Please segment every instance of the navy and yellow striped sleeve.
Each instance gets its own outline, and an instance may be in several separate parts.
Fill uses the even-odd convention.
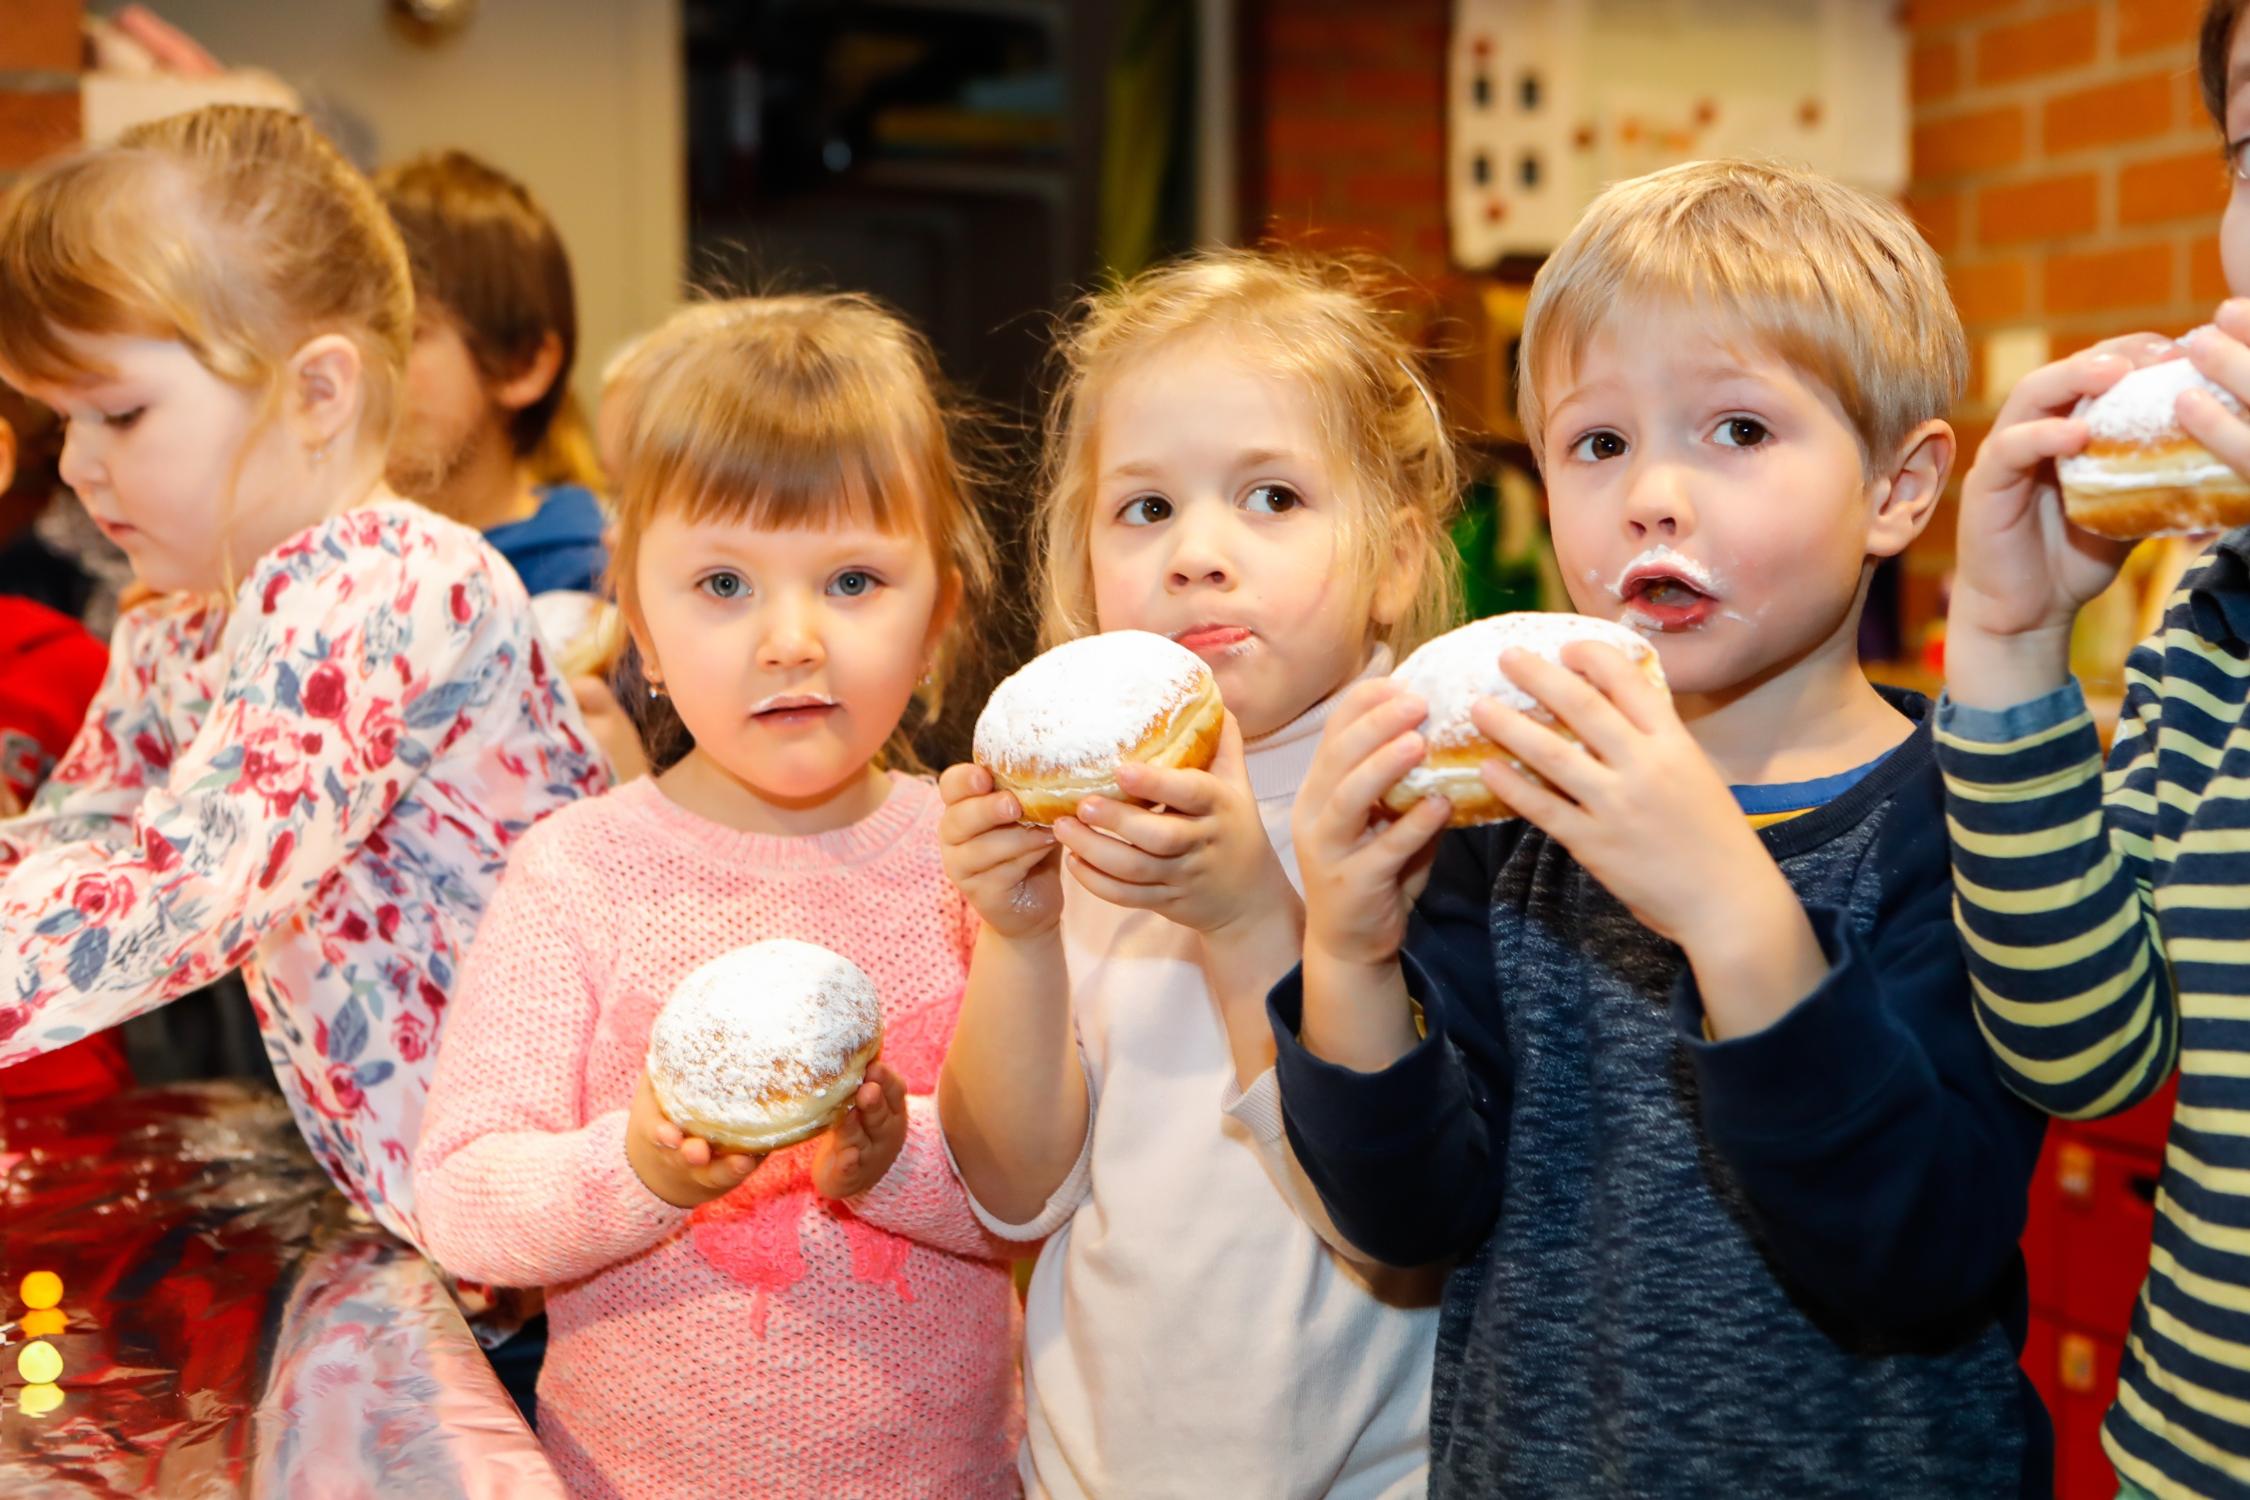
[[[2156,825],[2160,655],[2144,646],[2129,663],[2127,695],[2105,771],[2097,730],[2075,681],[2040,699],[2002,711],[1976,710],[1941,699],[1936,733],[1955,871],[1955,920],[1964,945],[1980,1024],[2008,1086],[2044,1111],[2069,1118],[2092,1118],[2127,1109],[2157,1091],[2175,1064],[2178,1012],[2157,932],[2150,883],[2151,840]]]

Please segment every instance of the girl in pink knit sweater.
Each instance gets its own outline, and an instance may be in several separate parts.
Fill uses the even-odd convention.
[[[962,995],[976,923],[939,864],[935,788],[885,766],[911,762],[900,721],[930,710],[965,611],[989,579],[989,550],[936,400],[926,346],[894,318],[861,298],[828,295],[712,303],[679,314],[638,349],[628,390],[616,580],[654,694],[665,694],[693,745],[667,769],[551,817],[518,845],[464,970],[415,1161],[429,1247],[455,1273],[503,1284],[546,1286],[553,1338],[539,1387],[539,1436],[574,1492],[596,1496],[1011,1495],[1021,1418],[1015,1368],[1018,1317],[1002,1244],[980,1228],[942,1146],[932,1096]],[[882,1057],[837,1127],[761,1162],[715,1152],[662,1118],[645,1075],[650,1021],[680,979],[718,953],[783,935],[842,952],[877,982],[886,1021]]]

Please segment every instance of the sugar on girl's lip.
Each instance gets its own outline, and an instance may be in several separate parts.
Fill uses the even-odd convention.
[[[1171,639],[1190,650],[1202,654],[1222,654],[1246,644],[1254,637],[1254,632],[1245,626],[1216,622],[1197,624],[1173,633]]]
[[[752,706],[750,713],[753,718],[791,722],[817,717],[826,711],[838,707],[836,701],[821,695],[796,693],[772,695]]]

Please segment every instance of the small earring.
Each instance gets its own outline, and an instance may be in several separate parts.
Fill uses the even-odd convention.
[[[313,449],[310,456],[312,463],[316,466],[324,465],[329,458],[333,437],[325,439]]]
[[[665,696],[663,686],[660,682],[652,681],[648,685],[649,698],[653,701],[661,699]]]

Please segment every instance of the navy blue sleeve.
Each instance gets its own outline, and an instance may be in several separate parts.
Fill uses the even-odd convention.
[[[1428,1033],[1414,1049],[1380,1073],[1360,1073],[1316,1058],[1297,1039],[1302,1013],[1302,970],[1292,970],[1269,997],[1285,1123],[1293,1150],[1342,1235],[1368,1255],[1389,1265],[1418,1266],[1459,1256],[1483,1241],[1497,1213],[1507,1091],[1493,999],[1495,969],[1488,936],[1494,833],[1483,829],[1443,835],[1429,885],[1415,910],[1401,958],[1409,992],[1423,1008]]]
[[[1885,884],[1871,935],[1864,941],[1837,910],[1808,911],[1832,967],[1820,986],[1781,1020],[1758,1034],[1719,1042],[1705,1040],[1703,1003],[1690,970],[1675,991],[1675,1019],[1699,1080],[1706,1135],[1748,1196],[1771,1252],[1788,1274],[1832,1312],[1868,1329],[1897,1332],[1929,1327],[1984,1305],[2014,1265],[2045,1119],[2004,1087],[1976,1024],[1968,976],[1952,920],[1950,874],[1941,803],[1934,785],[1927,798],[1906,794],[1874,853]]]

